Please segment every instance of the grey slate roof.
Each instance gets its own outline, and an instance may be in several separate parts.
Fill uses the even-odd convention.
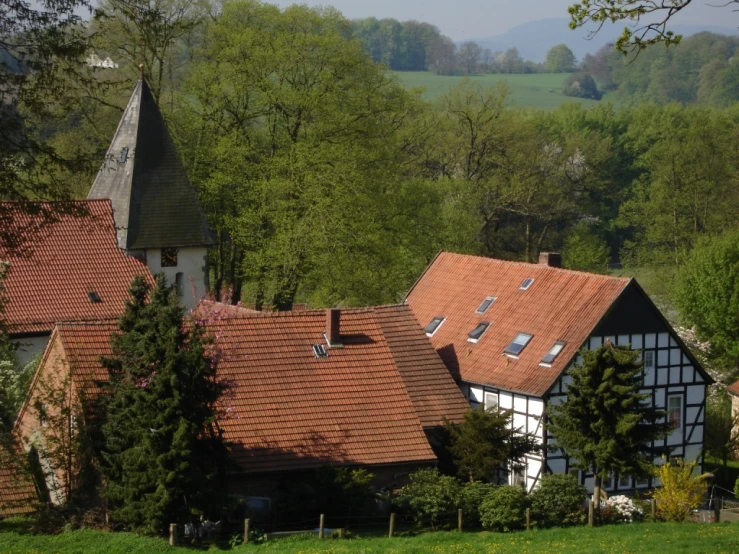
[[[89,199],[109,198],[112,202],[117,230],[119,247],[129,250],[166,247],[209,246],[214,243],[195,191],[189,179],[162,115],[145,80],[138,81],[114,136],[102,166],[88,194]],[[121,155],[127,147],[127,156]]]

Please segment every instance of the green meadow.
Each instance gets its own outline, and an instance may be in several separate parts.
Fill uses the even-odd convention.
[[[574,98],[562,95],[561,91],[563,82],[568,74],[563,72],[558,74],[487,74],[468,77],[472,81],[487,86],[495,86],[503,81],[507,82],[511,92],[510,98],[514,104],[520,107],[531,107],[543,109],[553,109],[565,103],[574,102],[587,106],[593,106],[599,102],[592,100]],[[423,97],[429,101],[433,101],[444,95],[450,88],[456,85],[466,77],[461,76],[441,76],[428,72],[403,72],[397,71],[393,73],[398,79],[401,84],[407,88],[424,88]],[[613,101],[610,93],[605,95],[600,102]]]
[[[428,553],[451,554],[504,554],[541,553],[551,554],[650,553],[697,553],[726,554],[739,552],[739,524],[650,524],[649,523],[602,527],[593,529],[585,527],[510,533],[472,532],[468,533],[446,532],[427,533],[415,536],[402,536],[391,539],[383,537],[321,540],[311,537],[295,537],[271,541],[261,544],[237,546],[231,549],[225,544],[220,547],[213,545],[208,551],[223,551],[286,554],[417,554]],[[55,535],[36,535],[13,529],[11,525],[0,523],[0,553],[43,553],[52,552],[61,554],[100,553],[112,554],[162,552],[177,553],[196,552],[201,549],[194,547],[170,548],[165,539],[137,536],[130,533],[110,533],[91,530],[70,531]]]

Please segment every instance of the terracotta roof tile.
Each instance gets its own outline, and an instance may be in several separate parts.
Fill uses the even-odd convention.
[[[255,473],[312,468],[328,463],[352,465],[393,464],[436,460],[422,427],[438,424],[443,416],[458,422],[467,408],[466,401],[406,305],[341,311],[342,348],[330,348],[326,358],[315,358],[311,345],[324,343],[326,311],[266,313],[206,301],[196,311],[196,317],[203,318],[222,352],[218,376],[231,387],[222,402],[225,416],[220,421],[235,460],[245,472]],[[101,356],[110,355],[109,337],[115,330],[115,322],[59,324],[57,334],[72,365],[75,382],[89,399],[99,392],[99,383],[108,377],[99,361]]]
[[[153,279],[147,266],[117,247],[116,236],[110,200],[90,200],[76,202],[83,214],[62,214],[53,222],[39,226],[22,251],[11,251],[0,245],[0,260],[10,262],[10,268],[4,283],[9,300],[4,313],[11,333],[50,333],[57,321],[95,319],[116,317],[122,313],[130,284],[137,274]],[[20,230],[33,225],[35,216],[19,212],[13,203],[5,203],[0,207]],[[93,303],[88,296],[89,292],[96,292],[102,301]]]
[[[739,380],[733,383],[727,387],[728,392],[735,395],[739,396]]]
[[[585,340],[627,285],[630,280],[554,268],[543,265],[512,262],[443,252],[431,264],[409,293],[406,300],[421,325],[427,325],[436,315],[447,318],[430,340],[453,375],[460,379],[540,396],[546,393],[569,363]],[[526,333],[534,336],[517,359],[504,355],[504,349],[518,333]],[[539,363],[556,341],[565,341],[566,345],[550,368]],[[482,321],[491,322],[490,327],[476,344],[468,342],[468,334]],[[488,295],[497,299],[484,314],[474,313]],[[527,277],[535,280],[526,291],[519,288]]]
[[[0,445],[0,518],[31,513],[35,511],[34,506],[38,500],[33,482],[26,473],[20,470],[18,463],[17,454],[11,454],[4,445]]]

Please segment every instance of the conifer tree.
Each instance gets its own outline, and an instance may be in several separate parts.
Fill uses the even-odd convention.
[[[495,408],[486,410],[481,407],[466,412],[463,420],[459,424],[445,423],[450,441],[449,450],[457,467],[460,477],[469,479],[470,482],[496,480],[494,473],[504,463],[517,464],[528,454],[536,451],[538,447],[536,439],[511,427],[512,411]]]
[[[120,333],[111,338],[113,357],[103,360],[111,376],[110,387],[105,399],[107,419],[102,427],[103,443],[102,448],[103,496],[107,500],[112,519],[142,532],[161,533],[169,522],[188,522],[194,514],[213,513],[221,496],[226,453],[216,421],[216,403],[222,388],[215,379],[216,361],[208,353],[209,339],[205,337],[201,322],[183,320],[183,309],[178,302],[176,291],[168,286],[163,275],[158,275],[154,289],[142,278],[136,277],[130,289],[130,297],[119,323]]]
[[[599,508],[602,478],[608,474],[629,475],[640,477],[650,474],[653,457],[657,452],[651,448],[652,442],[664,438],[668,431],[666,423],[660,422],[665,416],[664,412],[653,407],[647,402],[648,396],[639,392],[643,384],[642,367],[638,352],[623,346],[616,346],[608,341],[599,348],[584,352],[582,362],[569,371],[572,381],[568,388],[566,401],[558,405],[550,404],[548,408],[549,428],[555,437],[558,447],[564,450],[576,467],[595,474],[594,501]]]

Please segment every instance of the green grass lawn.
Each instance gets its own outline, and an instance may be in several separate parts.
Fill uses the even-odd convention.
[[[575,102],[587,106],[596,105],[597,101],[568,97],[561,94],[562,84],[568,73],[558,74],[488,74],[469,77],[472,81],[488,86],[494,86],[502,81],[506,81],[511,91],[511,99],[515,105],[522,107],[532,107],[544,109],[553,109],[564,103]],[[440,76],[427,72],[403,72],[394,72],[401,84],[407,88],[421,87],[425,89],[423,95],[426,100],[433,101],[445,94],[450,88],[458,84],[465,77],[459,76]],[[610,95],[606,94],[601,102],[611,101]]]
[[[634,524],[591,529],[585,528],[559,529],[506,534],[482,532],[473,533],[439,532],[410,537],[383,538],[325,539],[295,537],[260,544],[235,547],[234,552],[301,554],[415,554],[428,553],[451,554],[565,553],[569,554],[628,553],[670,554],[677,553],[705,553],[718,554],[739,552],[739,524]],[[170,548],[165,540],[137,536],[127,533],[107,533],[89,530],[69,532],[54,536],[38,536],[9,530],[7,525],[0,524],[0,553],[102,553],[111,554],[126,553],[169,552],[173,553],[196,552],[194,548]]]

